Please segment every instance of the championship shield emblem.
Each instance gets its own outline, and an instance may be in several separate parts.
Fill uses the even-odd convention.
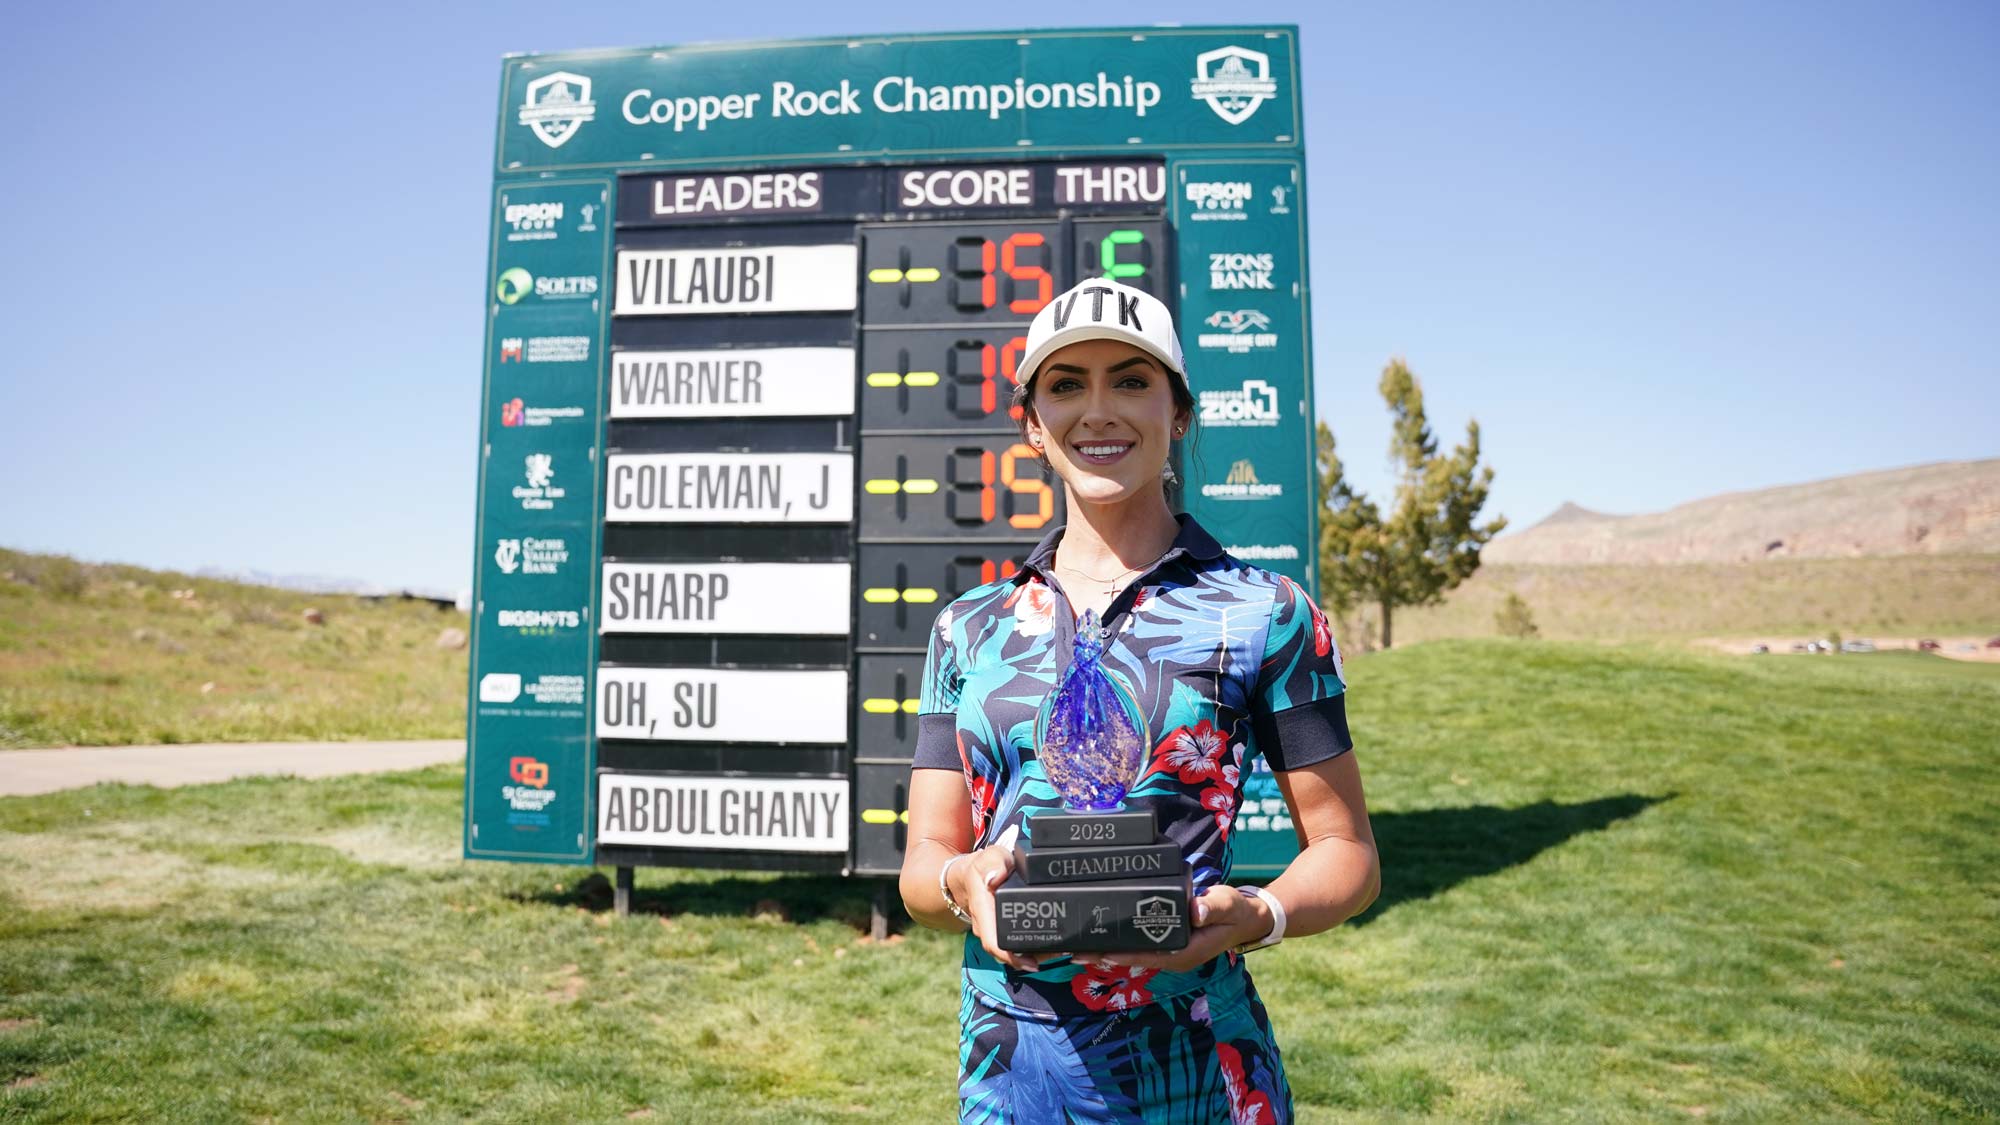
[[[595,106],[590,98],[591,78],[560,71],[535,80],[527,85],[518,118],[520,123],[529,127],[536,137],[551,148],[559,147],[574,135],[582,124],[594,118]]]
[[[1137,903],[1133,925],[1143,936],[1156,943],[1162,942],[1179,927],[1181,919],[1173,901],[1163,896],[1153,896],[1142,899]]]
[[[1217,114],[1232,125],[1239,125],[1249,118],[1265,101],[1276,94],[1276,84],[1269,76],[1269,59],[1266,54],[1243,47],[1227,46],[1197,55],[1197,75],[1192,84],[1193,96],[1206,101]]]

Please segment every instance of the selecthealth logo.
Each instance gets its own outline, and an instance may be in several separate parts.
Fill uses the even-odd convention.
[[[513,305],[534,289],[534,278],[526,269],[515,267],[506,270],[499,277],[496,287],[496,296],[502,304]]]

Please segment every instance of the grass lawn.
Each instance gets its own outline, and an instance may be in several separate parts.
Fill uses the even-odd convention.
[[[1350,926],[1255,957],[1304,1120],[1821,1120],[2000,1116],[2000,677],[1933,660],[1739,658],[1656,648],[1491,640],[1425,643],[1352,661],[1353,714],[1384,864],[1383,898]],[[459,861],[461,775],[440,769],[316,782],[261,780],[168,791],[115,787],[0,801],[0,1118],[26,1120],[947,1121],[953,1112],[956,938],[920,929],[881,945],[864,942],[865,887],[837,880],[642,869],[635,917],[612,917],[586,870]]]

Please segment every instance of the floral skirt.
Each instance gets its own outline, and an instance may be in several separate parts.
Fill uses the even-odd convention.
[[[1266,1012],[1247,973],[1239,966],[1218,975],[1205,989],[1080,1018],[1036,1019],[1003,1010],[968,983],[961,998],[960,1122],[1023,1125],[1114,1122],[1285,1125],[1292,1120],[1292,1098]]]

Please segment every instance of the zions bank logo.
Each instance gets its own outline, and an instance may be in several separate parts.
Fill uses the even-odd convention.
[[[1231,125],[1240,125],[1257,111],[1263,102],[1275,95],[1277,86],[1269,76],[1269,57],[1263,53],[1240,47],[1230,46],[1199,54],[1196,59],[1197,73],[1191,84],[1193,97],[1206,101],[1215,112]]]
[[[596,105],[590,100],[591,79],[567,72],[555,72],[528,84],[518,117],[519,123],[528,126],[537,138],[551,148],[560,147],[576,133],[582,124],[594,118]]]

